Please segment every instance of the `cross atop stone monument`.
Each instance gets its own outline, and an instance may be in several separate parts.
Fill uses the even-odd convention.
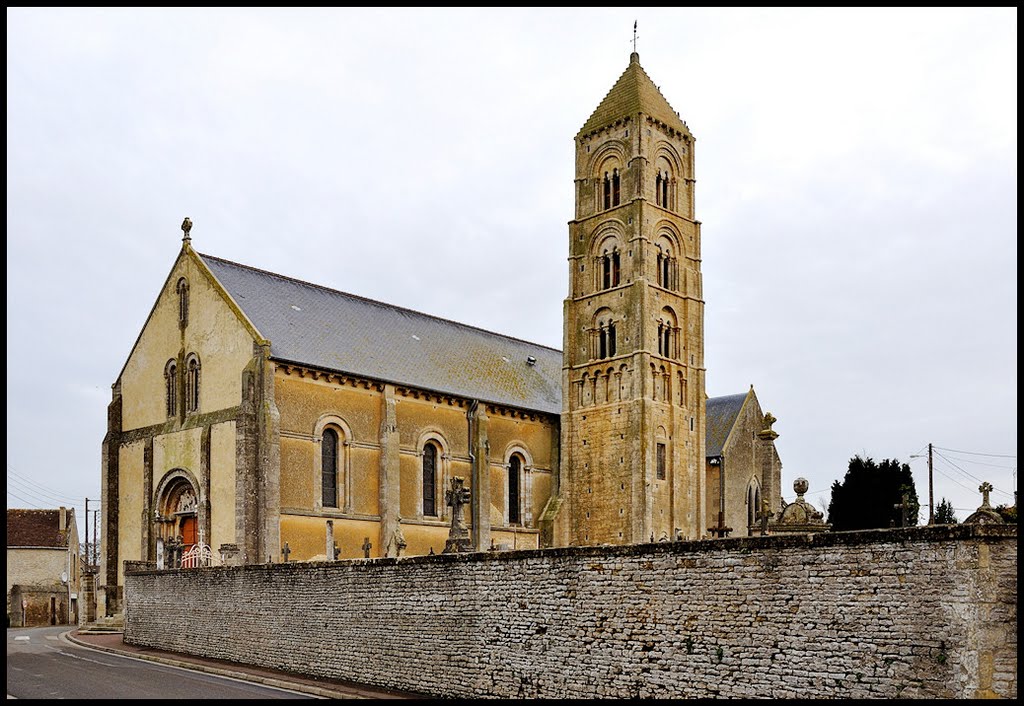
[[[464,487],[464,477],[454,476],[450,480],[450,487],[445,494],[446,504],[452,508],[451,526],[445,548],[442,553],[456,553],[472,551],[472,546],[468,531],[462,519],[463,507],[471,501],[471,491]]]
[[[983,482],[979,487],[979,492],[981,492],[983,496],[983,502],[981,507],[986,508],[990,508],[990,500],[989,493],[994,489],[992,485],[987,482]]]
[[[364,542],[361,547],[364,553],[364,558],[370,558],[370,551],[373,546],[368,537],[364,537]]]
[[[182,223],[181,228],[183,232],[183,241],[190,241],[190,232],[192,225],[192,221],[186,216]]]
[[[282,554],[286,564],[289,560],[289,556],[291,552],[290,547],[286,541],[282,550]]]

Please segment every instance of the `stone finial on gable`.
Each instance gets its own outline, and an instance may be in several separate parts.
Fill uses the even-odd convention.
[[[181,229],[183,232],[183,242],[187,242],[190,241],[190,231],[192,226],[192,222],[189,217],[185,217],[181,225]]]

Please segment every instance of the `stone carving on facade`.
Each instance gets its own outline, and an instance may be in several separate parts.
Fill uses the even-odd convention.
[[[991,507],[990,503],[989,494],[993,490],[993,486],[987,482],[983,482],[979,487],[979,492],[981,492],[983,497],[982,505],[973,513],[969,517],[964,520],[964,524],[1004,524],[1005,522],[1002,516]]]
[[[197,506],[197,502],[195,494],[189,489],[183,489],[177,500],[174,512],[175,514],[188,513],[195,513]]]
[[[462,518],[464,506],[470,502],[471,491],[464,487],[464,478],[454,475],[450,480],[450,488],[445,493],[446,505],[452,508],[450,532],[442,553],[463,553],[472,551],[472,544],[469,532]]]
[[[804,495],[810,486],[805,478],[796,478],[793,486],[797,496],[795,501],[785,505],[777,522],[771,524],[770,528],[773,533],[801,533],[829,531],[830,525],[824,521],[822,513],[804,499]]]
[[[389,540],[386,550],[386,556],[393,557],[400,557],[403,550],[406,548],[407,544],[399,522],[396,526]]]

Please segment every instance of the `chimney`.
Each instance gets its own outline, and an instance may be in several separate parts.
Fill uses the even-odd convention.
[[[67,511],[65,507],[61,506],[59,510],[59,531],[65,531],[67,528]]]

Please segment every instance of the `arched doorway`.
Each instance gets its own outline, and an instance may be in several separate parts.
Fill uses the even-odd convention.
[[[155,528],[157,563],[165,568],[177,568],[181,566],[181,556],[202,540],[198,516],[198,495],[196,482],[187,471],[176,469],[167,474],[158,486],[155,508]]]

